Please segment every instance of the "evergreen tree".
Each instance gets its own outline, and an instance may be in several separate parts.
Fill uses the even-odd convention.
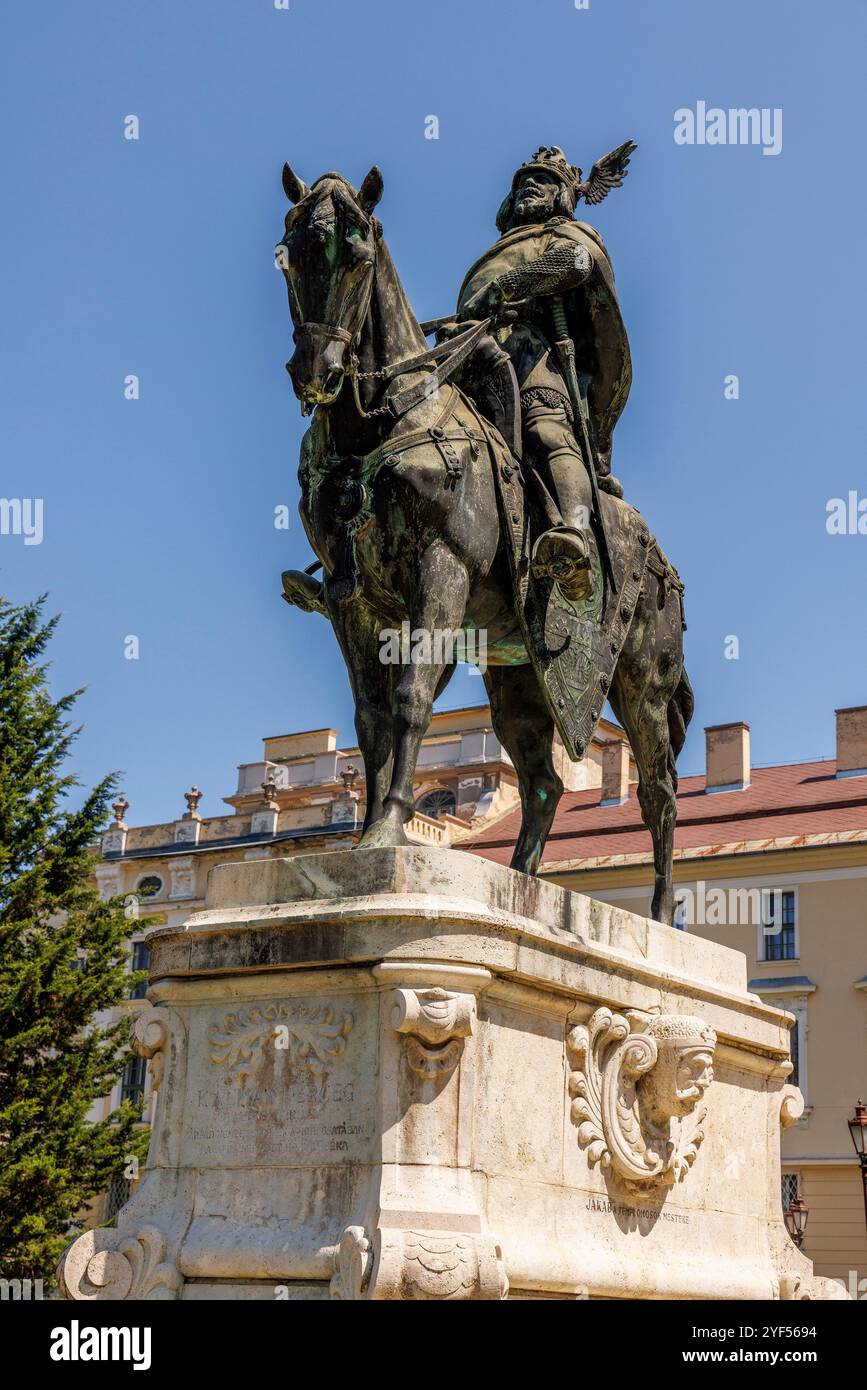
[[[0,1278],[52,1278],[58,1255],[70,1237],[70,1223],[87,1202],[122,1174],[131,1154],[143,1159],[147,1132],[135,1128],[141,1114],[128,1102],[102,1121],[88,1123],[90,1106],[113,1090],[127,1058],[128,1019],[100,1027],[94,1015],[119,1003],[142,974],[130,977],[126,942],[130,929],[121,900],[102,901],[92,886],[93,846],[105,821],[115,779],[106,778],[73,809],[66,802],[78,779],[62,769],[78,732],[67,719],[80,691],[52,701],[41,659],[58,620],[43,619],[44,600],[16,607],[0,596]]]

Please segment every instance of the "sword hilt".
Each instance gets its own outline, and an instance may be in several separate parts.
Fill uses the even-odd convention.
[[[558,341],[570,341],[564,303],[561,295],[554,295],[551,299],[551,309],[555,335]]]

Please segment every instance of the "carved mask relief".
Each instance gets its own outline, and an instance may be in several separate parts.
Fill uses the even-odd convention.
[[[579,1143],[587,1152],[588,1161],[627,1184],[670,1186],[686,1177],[703,1140],[706,1107],[700,1103],[712,1081],[716,1032],[693,1015],[661,1015],[632,1022],[604,1007],[597,1010],[586,1025],[574,1026],[567,1038],[567,1050],[572,1069],[570,1075],[571,1114]]]

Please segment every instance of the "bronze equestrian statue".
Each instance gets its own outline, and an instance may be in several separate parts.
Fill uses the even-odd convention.
[[[673,914],[672,860],[677,788],[676,762],[694,706],[683,662],[683,584],[611,473],[611,438],[632,381],[629,351],[607,255],[599,234],[572,216],[579,197],[592,204],[622,182],[634,144],[627,142],[595,165],[586,183],[557,147],[543,148],[518,170],[497,218],[500,240],[472,267],[460,292],[456,314],[430,325],[418,325],[373,212],[382,194],[382,175],[374,166],[357,191],[338,173],[326,173],[309,187],[286,165],[282,182],[291,206],[276,254],[287,284],[296,348],[287,368],[304,414],[315,413],[300,450],[301,518],[319,563],[282,576],[286,601],[330,618],[349,672],[368,793],[361,847],[405,844],[417,757],[436,699],[450,680],[455,662],[435,644],[430,661],[383,664],[380,635],[408,621],[413,632],[486,632],[486,683],[495,731],[516,766],[523,816],[511,867],[535,874],[563,787],[551,761],[555,726],[573,760],[583,756],[607,698],[629,737],[639,773],[638,799],[654,850],[653,917],[670,924]],[[430,348],[424,335],[435,328],[439,341]]]

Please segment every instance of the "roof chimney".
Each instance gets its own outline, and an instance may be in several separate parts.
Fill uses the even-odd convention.
[[[623,805],[628,800],[629,782],[630,751],[628,743],[623,740],[618,739],[605,742],[602,752],[601,806]]]
[[[867,705],[836,710],[836,748],[837,778],[867,774]]]
[[[750,786],[750,728],[745,722],[706,727],[706,793],[743,790]]]

